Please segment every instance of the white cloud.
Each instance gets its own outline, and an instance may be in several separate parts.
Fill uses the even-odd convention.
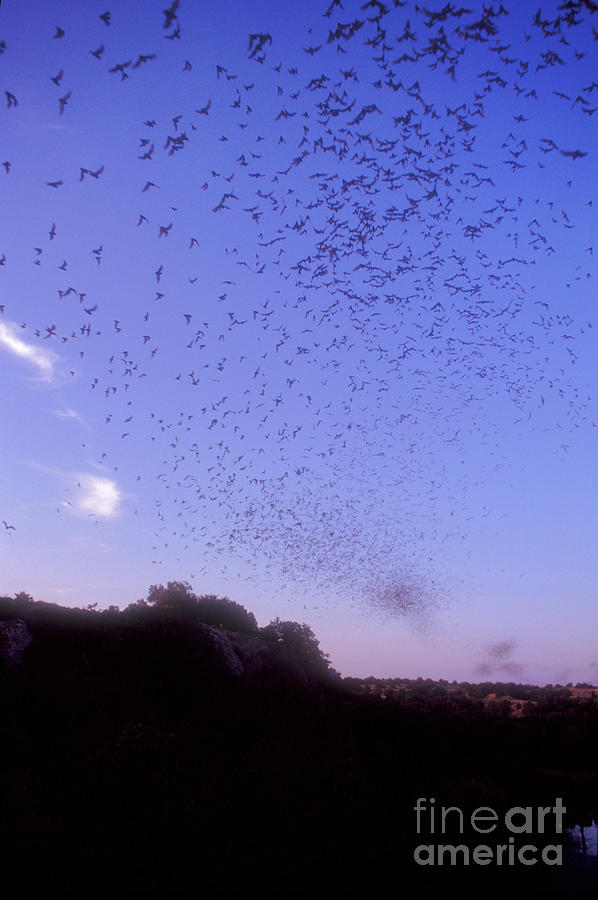
[[[63,510],[80,515],[93,515],[99,518],[115,518],[120,512],[121,504],[127,495],[123,493],[115,480],[105,477],[74,471],[69,471],[45,465],[36,461],[21,461],[23,465],[35,471],[48,475],[64,484],[69,483],[71,487],[62,489],[69,496],[47,501],[38,501],[28,506],[54,506],[58,503]],[[78,540],[85,541],[81,535]]]
[[[107,478],[87,475],[81,475],[77,484],[81,486],[82,494],[78,499],[78,508],[82,511],[104,518],[111,518],[118,514],[122,495],[115,481]]]
[[[0,347],[6,349],[14,355],[34,365],[38,370],[40,380],[51,381],[54,374],[54,368],[59,357],[51,350],[28,343],[19,336],[15,325],[10,323],[0,323]]]

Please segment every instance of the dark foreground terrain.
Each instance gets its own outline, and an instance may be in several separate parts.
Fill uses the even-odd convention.
[[[559,796],[566,809],[563,825],[589,824],[596,808],[596,712],[591,702],[545,702],[519,717],[498,714],[435,691],[403,703],[358,694],[351,679],[342,680],[331,668],[308,627],[277,621],[259,630],[252,615],[231,602],[185,594],[157,588],[147,602],[102,612],[68,609],[32,601],[27,595],[0,600],[1,796],[0,833],[2,893],[94,892],[107,897],[120,892],[187,892],[206,897],[222,891],[312,895],[316,891],[394,893],[457,888],[466,894],[492,890],[596,891],[595,867],[564,844],[562,865],[546,866],[540,855],[545,846],[562,844],[552,811],[545,816],[545,832],[514,833],[504,826],[504,815],[511,807],[553,807]],[[413,860],[416,846],[441,844],[490,847],[492,860],[484,865],[457,854],[454,865],[419,865]],[[457,807],[465,814],[463,834],[449,828],[459,815],[447,816],[444,836],[424,812],[434,806]],[[496,845],[537,847],[533,864],[496,862]],[[497,825],[490,835],[472,830],[469,815],[482,805],[495,813]],[[418,835],[414,806],[424,807]]]

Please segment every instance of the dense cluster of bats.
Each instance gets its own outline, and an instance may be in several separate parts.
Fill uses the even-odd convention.
[[[120,9],[100,15],[80,52],[101,82],[116,79],[123,93],[167,57],[168,104],[148,91],[137,121],[128,123],[136,142],[115,150],[114,159],[81,160],[78,171],[52,171],[38,188],[56,198],[55,222],[32,222],[31,263],[45,270],[45,321],[6,299],[2,311],[30,339],[73,361],[71,373],[89,380],[95,417],[106,423],[99,463],[133,482],[130,490],[153,500],[156,517],[154,563],[175,549],[196,579],[220,561],[222,572],[266,573],[322,593],[366,596],[387,614],[421,616],[439,594],[435,576],[454,542],[466,540],[466,522],[491,514],[475,488],[501,476],[505,428],[544,428],[564,453],[569,430],[591,426],[591,399],[576,372],[587,358],[591,331],[585,300],[593,270],[591,175],[596,144],[598,5],[592,0],[570,0],[528,15],[515,3],[432,4],[332,1],[297,38],[295,52],[277,50],[276,28],[261,26],[208,73],[186,38],[185,16],[193,16],[192,4],[174,3],[155,20],[154,47],[139,47],[132,32],[128,58],[113,58],[111,36],[129,25]],[[118,222],[119,241],[130,242],[131,262],[124,290],[101,289],[115,251],[114,234],[98,235],[82,261],[60,201],[80,189],[117,197],[117,160],[136,190],[128,221]],[[50,116],[73,123],[89,82],[79,79],[72,45],[56,73],[38,73],[58,89]],[[11,83],[11,53],[23,52],[7,38],[0,43],[5,131],[30,103]],[[70,27],[65,20],[47,40],[67,48]],[[5,179],[13,178],[19,158],[4,161]],[[101,128],[120,110],[97,110]],[[80,283],[90,259],[95,267],[93,282]],[[0,275],[14,263],[5,250]]]

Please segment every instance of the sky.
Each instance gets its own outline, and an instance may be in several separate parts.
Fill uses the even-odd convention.
[[[264,625],[275,617],[309,623],[341,674],[559,683],[597,680],[596,267],[598,230],[596,192],[598,9],[590,2],[532,4],[319,3],[233,2],[124,0],[111,10],[99,3],[4,1],[0,7],[0,361],[1,372],[0,591],[73,606],[123,607],[146,594],[150,585],[175,579],[241,603]]]

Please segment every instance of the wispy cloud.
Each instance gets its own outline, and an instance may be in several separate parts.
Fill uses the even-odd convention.
[[[53,122],[49,121],[39,122],[34,123],[34,129],[47,129],[53,131],[58,131],[74,133],[80,133],[81,130],[78,126]]]
[[[53,380],[56,365],[59,357],[51,350],[28,343],[18,334],[17,326],[12,323],[0,323],[0,347],[36,367],[38,371],[38,379],[49,382]]]
[[[112,518],[119,514],[122,495],[116,482],[108,478],[86,475],[80,475],[78,483],[82,492],[77,501],[77,507],[82,511],[104,518]]]
[[[78,422],[83,427],[88,430],[90,427],[83,417],[76,411],[70,408],[68,408],[61,410],[59,409],[53,410],[53,414],[57,417],[64,420],[70,420]]]

